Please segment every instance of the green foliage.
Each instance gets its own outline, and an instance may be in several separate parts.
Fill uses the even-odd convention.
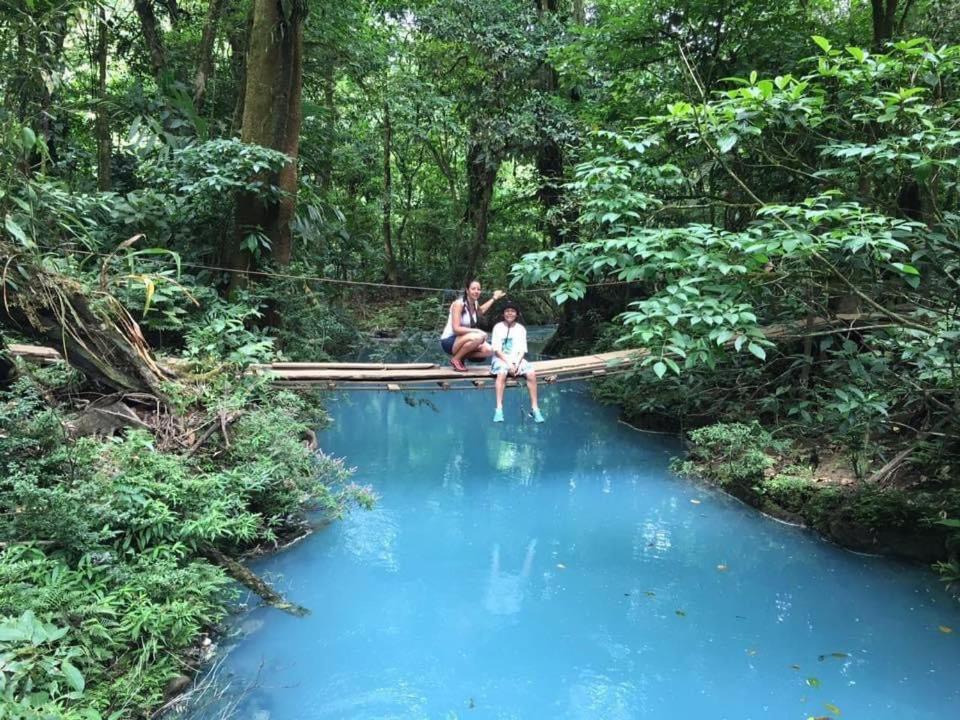
[[[759,424],[728,423],[707,426],[691,432],[689,437],[694,444],[688,459],[677,466],[679,472],[689,475],[702,474],[721,485],[753,482],[762,478],[764,471],[773,466],[775,460],[767,453],[781,446]]]
[[[371,503],[370,491],[346,484],[349,474],[340,461],[311,453],[302,438],[325,419],[314,399],[290,393],[273,394],[255,380],[226,383],[222,392],[210,387],[204,396],[214,423],[222,412],[243,413],[230,429],[230,446],[210,441],[217,452],[189,456],[158,450],[154,437],[140,429],[111,440],[69,439],[66,421],[46,400],[69,375],[53,368],[22,377],[9,391],[0,394],[0,533],[6,540],[0,551],[0,695],[26,717],[41,711],[52,717],[91,718],[146,710],[160,703],[165,682],[187,669],[182,654],[222,618],[233,592],[225,574],[202,557],[206,547],[230,551],[274,541],[300,524],[307,509],[336,516],[348,502]]]

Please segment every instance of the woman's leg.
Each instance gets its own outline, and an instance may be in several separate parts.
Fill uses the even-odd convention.
[[[482,360],[491,357],[494,353],[491,345],[484,340],[471,354],[470,353],[467,357],[472,360]]]
[[[486,338],[485,333],[479,332],[473,332],[457,336],[453,348],[452,359],[460,361],[469,356],[480,346],[485,343]]]

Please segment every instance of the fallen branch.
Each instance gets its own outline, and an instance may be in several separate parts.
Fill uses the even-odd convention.
[[[239,562],[214,548],[206,548],[201,551],[210,561],[221,567],[233,578],[258,595],[266,604],[299,617],[303,617],[309,614],[308,609],[287,601],[284,597],[271,588],[268,584]]]

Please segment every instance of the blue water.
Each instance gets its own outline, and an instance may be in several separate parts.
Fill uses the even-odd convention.
[[[722,494],[670,475],[667,461],[680,450],[675,440],[637,432],[616,422],[616,411],[596,405],[582,387],[567,385],[543,389],[546,424],[536,425],[523,413],[526,391],[508,390],[504,425],[493,425],[490,391],[424,394],[356,393],[333,398],[334,427],[321,435],[323,448],[357,465],[356,481],[372,484],[381,497],[375,511],[357,511],[288,550],[255,564],[293,600],[313,610],[303,619],[272,609],[257,609],[238,619],[236,636],[217,677],[245,691],[235,716],[258,720],[404,718],[578,718],[805,719],[812,716],[875,720],[960,719],[960,608],[925,570],[843,551],[802,530],[774,522]]]

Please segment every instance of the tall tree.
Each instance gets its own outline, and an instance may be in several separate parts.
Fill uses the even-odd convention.
[[[155,14],[152,0],[135,0],[133,5],[140,20],[143,36],[149,54],[151,67],[154,75],[159,78],[166,67],[166,54],[162,32]]]
[[[109,190],[111,186],[111,142],[106,92],[109,29],[107,19],[105,6],[101,5],[97,17],[97,70],[95,131],[97,151],[97,186],[99,190]]]
[[[201,38],[197,68],[194,80],[194,103],[198,108],[202,105],[206,92],[207,84],[214,70],[213,52],[221,15],[223,11],[225,0],[210,0]]]
[[[291,221],[295,212],[298,174],[297,163],[302,112],[301,108],[303,49],[303,27],[307,14],[307,0],[255,0],[248,44],[241,138],[244,142],[255,144],[284,152],[291,159],[276,175],[261,178],[281,189],[282,197],[264,204],[250,194],[242,193],[238,198],[236,214],[236,231],[226,259],[232,269],[231,290],[246,283],[246,272],[257,259],[257,247],[247,240],[257,232],[269,239],[271,259],[280,264],[290,263],[292,249]]]

